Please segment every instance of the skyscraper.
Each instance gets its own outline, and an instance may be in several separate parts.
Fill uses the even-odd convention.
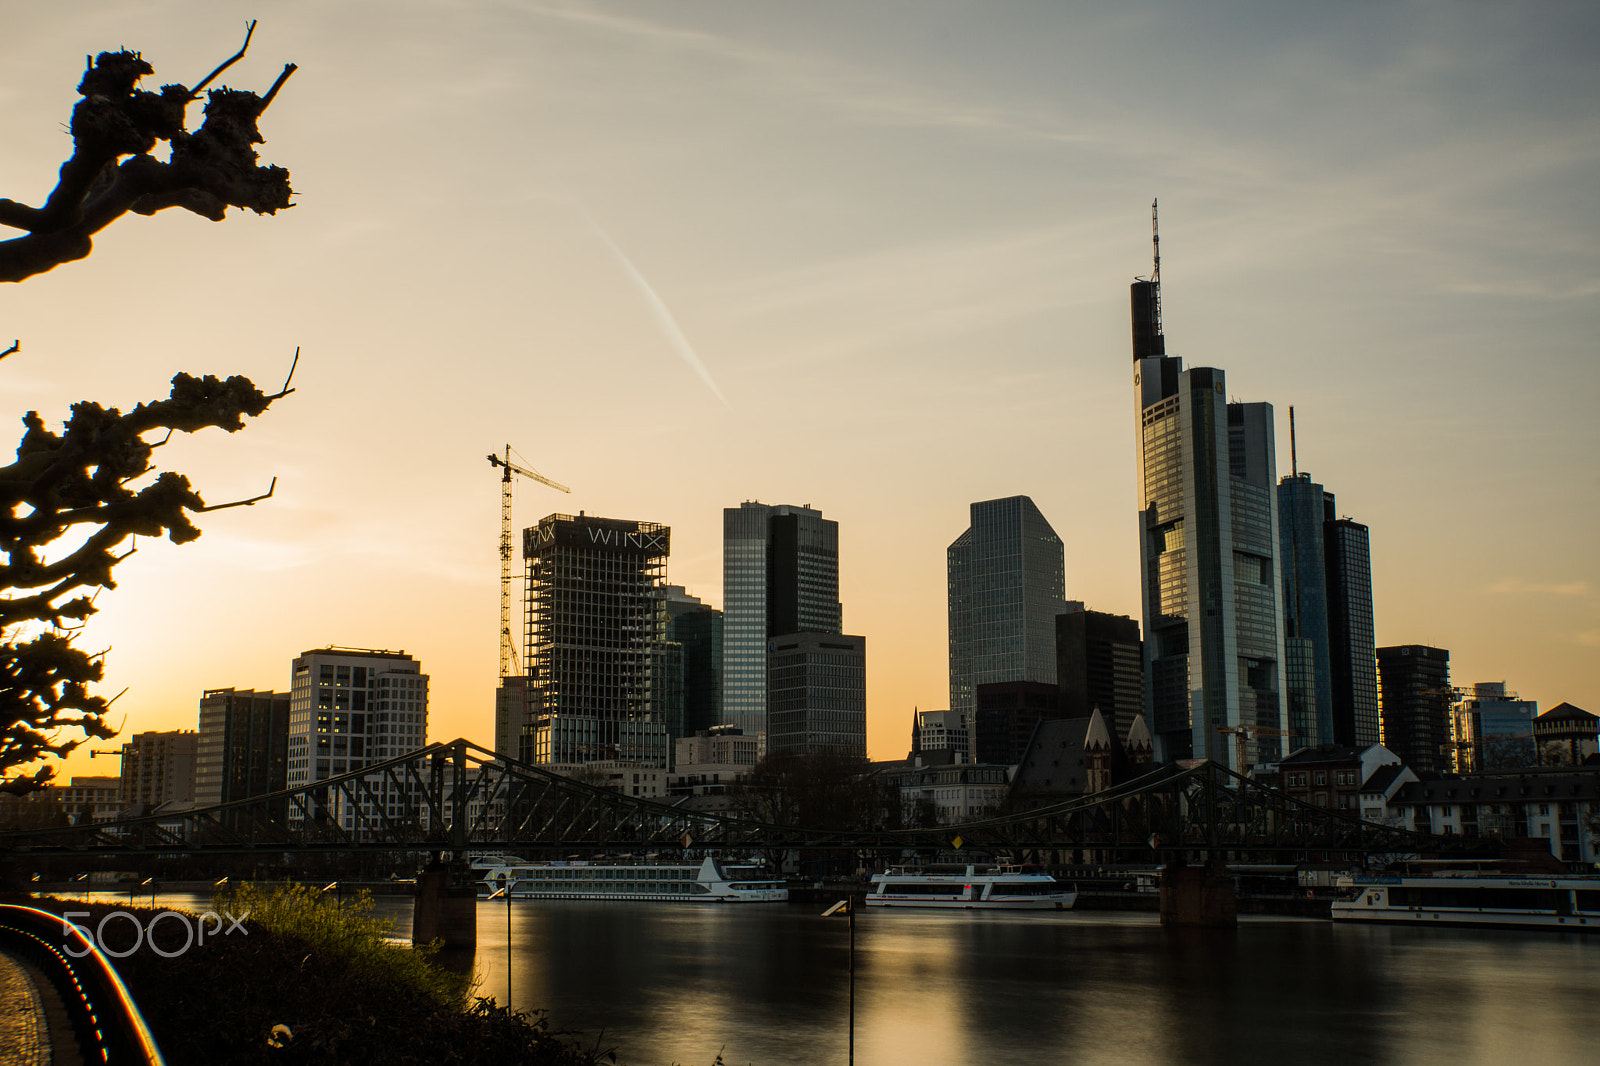
[[[682,736],[690,737],[721,724],[724,614],[689,595],[679,586],[669,586],[665,602],[668,628],[667,639],[681,648],[683,711]]]
[[[805,632],[835,634],[842,632],[842,610],[838,594],[838,525],[810,507],[765,504],[749,500],[737,508],[724,509],[724,568],[722,722],[752,735],[767,731],[768,646],[770,638]]]
[[[1136,430],[1138,445],[1141,581],[1147,696],[1159,758],[1208,757],[1238,769],[1230,730],[1247,730],[1257,762],[1276,758],[1288,721],[1280,694],[1284,644],[1278,597],[1282,587],[1272,406],[1265,403],[1228,403],[1224,372],[1211,367],[1184,369],[1180,358],[1166,356],[1160,317],[1159,252],[1152,278],[1135,280],[1131,288]]]
[[[1448,650],[1416,645],[1376,648],[1383,744],[1415,772],[1448,771],[1452,767],[1446,753],[1450,742],[1450,717],[1449,654]]]
[[[1327,581],[1328,569],[1324,547],[1324,489],[1307,474],[1297,473],[1281,480],[1276,491],[1278,495],[1283,583],[1283,607],[1285,650],[1284,691],[1290,736],[1285,750],[1335,743]]]
[[[859,636],[805,632],[774,637],[769,644],[768,719],[767,750],[771,752],[832,753],[866,757],[865,637]]]
[[[158,805],[169,802],[190,802],[196,800],[196,759],[198,736],[194,730],[137,733],[121,747],[121,802],[126,806],[138,804]]]
[[[1380,742],[1379,709],[1374,616],[1368,526],[1337,515],[1333,493],[1325,494],[1324,546],[1329,630],[1330,666],[1333,706],[1333,743],[1361,749]]]
[[[286,788],[291,695],[284,693],[227,688],[204,691],[200,700],[195,802],[204,806],[263,795]]]
[[[673,702],[663,688],[668,669],[667,615],[663,603],[663,584],[670,545],[670,528],[653,523],[595,517],[552,514],[524,531],[523,546],[527,583],[526,612],[527,719],[518,742],[519,759],[532,763],[568,765],[600,761],[642,762],[665,769],[669,764],[671,736],[682,731],[682,721],[670,721]],[[681,718],[682,700],[675,701]]]
[[[1066,610],[1063,542],[1028,496],[1011,497],[971,503],[969,527],[947,548],[949,676],[950,710],[966,715],[968,721],[976,721],[976,689],[980,684],[1026,681],[1057,684],[1056,616]]]

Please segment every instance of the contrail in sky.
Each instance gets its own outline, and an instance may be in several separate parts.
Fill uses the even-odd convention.
[[[580,203],[578,208],[595,232],[615,256],[642,293],[670,343],[724,405],[731,410],[731,406],[713,379],[706,367],[696,354],[666,305],[642,274]]]

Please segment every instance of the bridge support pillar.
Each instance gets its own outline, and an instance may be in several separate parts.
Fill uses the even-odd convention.
[[[472,883],[456,884],[452,867],[435,860],[418,876],[413,919],[412,940],[415,945],[440,940],[445,950],[462,949],[471,952],[476,948],[476,916],[477,888]]]
[[[1160,887],[1160,918],[1162,926],[1195,927],[1232,927],[1237,925],[1237,902],[1233,878],[1221,864],[1198,867],[1171,862],[1163,868]]]

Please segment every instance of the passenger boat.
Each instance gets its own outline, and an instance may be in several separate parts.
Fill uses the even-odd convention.
[[[868,906],[979,909],[1070,909],[1076,901],[1076,890],[1072,885],[1059,882],[1047,874],[1023,872],[1019,866],[994,866],[981,869],[974,865],[961,866],[933,866],[918,868],[893,868],[872,878],[873,889],[864,900]]]
[[[1341,877],[1337,883],[1339,894],[1331,906],[1334,920],[1513,927],[1600,933],[1600,877],[1574,876],[1516,876],[1473,872],[1439,871],[1432,875],[1360,875]]]
[[[770,878],[760,867],[749,865],[724,865],[710,857],[696,863],[646,863],[572,860],[534,863],[511,856],[486,856],[472,862],[480,897],[486,897],[508,886],[511,899],[564,900],[612,900],[646,902],[784,902],[789,893],[782,881]]]

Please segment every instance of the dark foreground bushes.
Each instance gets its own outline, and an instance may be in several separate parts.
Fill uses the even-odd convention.
[[[251,916],[230,933],[228,920],[208,921],[205,942],[191,944],[193,924],[164,918],[136,952],[115,962],[170,1064],[436,1064],[489,1062],[565,1066],[615,1061],[611,1055],[597,1055],[549,1031],[545,1019],[469,997],[467,978],[435,964],[427,952],[386,941],[387,924],[369,917],[370,900],[320,899],[314,891],[288,886],[267,891],[244,885],[212,909]],[[145,907],[51,899],[28,901],[42,909],[91,913],[74,920],[88,929],[103,928],[102,946],[120,953],[136,943],[134,923],[120,916],[99,927],[102,917],[118,910],[131,912],[145,928],[160,911]]]

